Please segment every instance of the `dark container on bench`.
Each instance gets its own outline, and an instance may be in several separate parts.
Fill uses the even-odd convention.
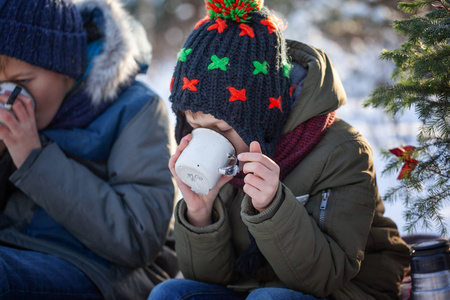
[[[410,262],[411,262],[411,273],[412,283],[411,296],[413,300],[450,300],[450,243],[449,239],[440,238],[435,240],[419,243],[412,246]]]

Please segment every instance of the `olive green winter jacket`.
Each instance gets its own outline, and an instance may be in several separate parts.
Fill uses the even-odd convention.
[[[233,287],[239,290],[248,290],[265,286],[284,286],[318,297],[328,297],[335,299],[398,299],[400,282],[409,262],[409,248],[400,237],[394,222],[383,216],[384,207],[377,189],[371,149],[366,141],[352,126],[337,118],[321,141],[280,184],[275,200],[264,212],[257,214],[251,204],[251,199],[240,190],[227,185],[221,190],[214,204],[213,224],[200,228],[190,225],[185,218],[186,205],[183,199],[177,204],[175,230],[177,254],[182,272],[186,278]],[[308,74],[302,90],[295,103],[284,128],[284,133],[290,132],[300,124],[315,116],[332,112],[345,103],[346,96],[339,78],[325,53],[302,43],[289,41],[289,53],[293,60],[308,69]],[[250,244],[247,227],[270,265],[258,272],[257,277],[246,281],[238,279],[233,270],[235,260]]]

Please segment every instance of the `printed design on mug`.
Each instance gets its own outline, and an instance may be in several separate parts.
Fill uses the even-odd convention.
[[[198,174],[188,173],[187,176],[188,179],[193,182],[203,181],[204,180],[203,177],[199,176]]]

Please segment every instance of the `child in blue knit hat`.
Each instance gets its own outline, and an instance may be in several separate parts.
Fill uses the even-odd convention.
[[[170,155],[169,125],[165,106],[160,98],[136,77],[150,63],[151,49],[139,24],[133,20],[116,0],[0,0],[0,143],[0,298],[19,299],[136,299],[145,297],[161,277],[154,271],[162,268],[151,264],[162,250],[173,209],[174,187],[167,165]],[[17,85],[29,94],[12,95]]]
[[[176,136],[179,146],[168,163],[183,196],[175,208],[175,235],[177,256],[184,279],[175,279],[163,282],[152,290],[149,300],[181,299],[398,299],[399,284],[410,260],[408,246],[400,237],[395,224],[383,215],[384,207],[377,190],[371,151],[367,141],[350,125],[336,117],[336,109],[345,103],[346,97],[342,84],[326,54],[315,48],[296,41],[285,41],[279,23],[260,0],[205,0],[208,16],[200,21],[189,36],[179,54],[171,85],[172,108],[177,117]],[[222,175],[217,184],[204,196],[189,187],[178,177],[175,165],[195,138],[191,133],[195,128],[208,128],[222,134],[235,146],[241,172],[233,178]]]

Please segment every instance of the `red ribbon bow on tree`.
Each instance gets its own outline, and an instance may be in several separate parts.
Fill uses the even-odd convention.
[[[399,175],[397,179],[405,179],[410,177],[411,173],[418,164],[420,162],[415,159],[411,158],[415,148],[414,146],[404,146],[406,147],[402,147],[391,149],[389,151],[401,159],[405,163],[401,170]]]

